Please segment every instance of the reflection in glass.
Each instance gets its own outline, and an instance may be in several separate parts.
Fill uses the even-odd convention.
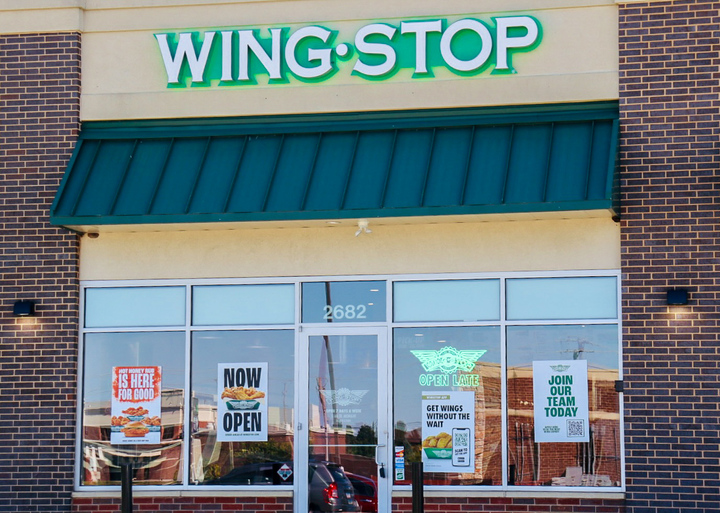
[[[82,485],[120,485],[120,464],[132,463],[135,469],[133,483],[158,485],[182,483],[183,462],[184,374],[185,370],[184,333],[170,332],[151,333],[92,333],[85,336],[84,360],[83,433],[83,466]],[[112,371],[113,366],[162,366],[162,384],[161,443],[149,445],[110,445],[111,419]]]
[[[508,450],[509,484],[521,486],[545,485],[564,486],[620,486],[620,430],[619,395],[614,388],[615,381],[619,379],[618,362],[618,329],[616,325],[574,326],[527,326],[507,327],[508,399]],[[574,360],[585,359],[588,365],[590,439],[589,443],[534,443],[534,415],[532,362],[544,360]]]
[[[380,322],[386,320],[386,283],[381,281],[350,281],[346,282],[311,282],[302,284],[302,321],[310,323],[347,323]]]
[[[293,485],[292,474],[285,471],[293,466],[294,385],[294,332],[290,330],[273,330],[249,331],[224,331],[194,332],[192,340],[191,396],[192,406],[191,414],[192,428],[190,483],[202,485]],[[268,362],[268,390],[266,396],[268,403],[268,442],[217,442],[218,363]]]
[[[515,320],[564,319],[615,319],[617,315],[617,279],[613,277],[564,277],[560,278],[527,278],[507,280],[507,318]]]
[[[262,285],[219,285],[197,286],[193,287],[193,310],[192,319],[195,326],[225,325],[240,324],[250,325],[265,324],[292,324],[295,318],[294,303],[295,299],[294,284],[264,284]]]
[[[425,484],[442,485],[458,484],[463,485],[502,485],[501,381],[500,328],[495,326],[484,327],[406,328],[394,329],[394,406],[395,446],[405,446],[405,480],[395,480],[395,484],[411,484],[410,463],[421,461],[422,440],[421,409],[422,391],[473,391],[475,396],[475,472],[459,473],[425,473]],[[448,356],[456,351],[486,350],[470,370],[461,370],[452,363],[453,358]],[[425,365],[416,354],[436,355],[439,359],[437,366]]]
[[[130,327],[181,326],[185,324],[185,287],[179,286],[171,287],[129,287],[89,288],[85,289],[85,327]]]
[[[359,511],[377,511],[377,466],[375,460],[378,441],[378,368],[377,363],[378,345],[377,336],[352,335],[348,336],[309,336],[309,455],[310,459],[309,478],[309,511]]]
[[[398,282],[394,283],[394,321],[399,322],[424,321],[463,321],[468,322],[486,320],[500,320],[500,280],[445,280],[443,281],[418,281]]]

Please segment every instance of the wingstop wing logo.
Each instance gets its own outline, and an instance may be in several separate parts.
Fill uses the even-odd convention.
[[[368,392],[368,390],[351,390],[347,388],[342,388],[338,390],[320,390],[320,392],[327,401],[328,399],[331,404],[336,404],[340,406],[356,405],[361,403],[362,399]]]
[[[412,350],[411,352],[421,363],[424,369],[428,374],[421,374],[419,380],[420,386],[479,386],[479,376],[475,374],[457,374],[457,371],[471,372],[475,367],[476,362],[485,354],[487,350],[459,350],[451,346],[447,346],[438,351],[428,350]],[[429,374],[433,371],[439,371],[443,374]]]
[[[413,78],[432,78],[435,71],[446,69],[458,75],[476,75],[490,69],[492,73],[515,73],[511,56],[516,52],[532,50],[540,44],[542,33],[540,23],[531,16],[492,17],[490,23],[468,17],[452,22],[444,19],[400,22],[398,26],[386,23],[372,23],[359,28],[350,42],[342,42],[344,36],[338,31],[315,25],[295,29],[271,27],[193,32],[160,33],[155,35],[167,75],[168,87],[236,86],[264,82],[271,84],[288,83],[293,80],[308,82],[324,81],[336,74],[344,72],[368,80],[386,80],[403,68],[413,68]]]

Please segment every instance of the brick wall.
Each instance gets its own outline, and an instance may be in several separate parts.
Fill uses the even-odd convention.
[[[293,511],[293,498],[281,497],[244,497],[135,497],[133,503],[135,510],[141,512],[153,512],[160,511],[164,513],[187,512],[219,513],[230,512],[257,513],[277,513]],[[72,513],[116,513],[120,511],[121,502],[119,498],[76,498],[73,502]]]
[[[48,226],[48,210],[74,145],[78,130],[80,82],[80,36],[75,34],[0,35],[0,263],[0,510],[7,512],[48,512],[69,510],[73,478],[77,345],[78,282],[77,277],[77,237],[66,230]],[[31,299],[37,302],[37,317],[20,319],[12,317],[12,306],[17,299]]]
[[[719,123],[720,3],[684,0],[620,5],[620,61],[621,143],[623,202],[622,239],[626,428],[628,511],[634,513],[717,512],[720,504],[720,366],[718,333],[720,232],[718,198],[720,190]],[[690,292],[689,307],[668,307],[665,303],[666,289],[686,286]]]
[[[426,496],[424,502],[424,510],[428,513],[479,512],[518,513],[530,512],[575,513],[614,513],[623,511],[621,500],[613,499],[600,499],[558,498],[554,497],[538,498],[481,497],[450,497],[446,498]],[[412,497],[403,497],[393,502],[393,512],[412,513]]]

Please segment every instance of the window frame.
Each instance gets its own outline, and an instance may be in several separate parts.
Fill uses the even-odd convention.
[[[618,380],[623,380],[621,277],[620,269],[604,270],[536,271],[479,273],[452,273],[288,277],[131,280],[88,280],[80,282],[78,360],[75,465],[74,489],[79,492],[117,492],[119,485],[84,485],[82,481],[83,471],[83,437],[85,334],[95,332],[106,333],[159,332],[185,332],[185,390],[182,483],[174,485],[142,485],[141,490],[152,492],[162,491],[179,493],[226,490],[234,493],[243,492],[273,491],[278,493],[294,490],[293,485],[256,486],[250,485],[191,485],[189,468],[191,444],[191,348],[193,333],[201,331],[266,330],[294,330],[297,357],[300,331],[305,327],[328,327],[327,323],[303,323],[301,319],[302,311],[302,284],[306,282],[331,281],[386,281],[386,320],[381,322],[351,323],[334,322],[331,326],[361,329],[375,327],[387,330],[388,349],[392,353],[394,329],[399,328],[416,328],[482,326],[500,326],[501,354],[502,483],[496,486],[460,485],[431,486],[429,490],[441,492],[463,491],[482,492],[531,492],[540,496],[554,492],[598,493],[603,494],[625,492],[624,416],[623,395],[619,392],[620,487],[564,487],[508,485],[507,402],[507,326],[580,325],[616,325],[618,333]],[[564,277],[615,277],[617,286],[616,319],[603,319],[507,320],[506,280],[514,278],[559,278]],[[453,321],[441,322],[396,322],[393,318],[393,287],[396,282],[422,281],[481,280],[500,279],[500,320],[464,322]],[[295,287],[294,324],[192,325],[192,292],[195,285],[258,285],[291,284]],[[158,286],[185,286],[185,326],[122,327],[116,328],[85,328],[85,292],[87,288],[153,287]],[[394,427],[393,393],[391,388],[388,399],[390,428]],[[390,485],[393,492],[408,492],[411,485],[396,485],[393,481]],[[394,384],[392,363],[389,367],[388,382]],[[296,378],[299,363],[296,358]],[[298,451],[297,432],[295,446]]]

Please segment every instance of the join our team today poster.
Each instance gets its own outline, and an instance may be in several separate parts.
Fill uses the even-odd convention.
[[[112,368],[111,431],[111,444],[115,445],[130,444],[160,444],[162,426],[161,417],[161,391],[162,371],[160,366],[126,366]]]
[[[568,361],[533,361],[533,381],[535,442],[589,442],[588,375],[587,360],[570,360]]]
[[[217,441],[268,441],[267,399],[266,395],[268,390],[268,366],[267,362],[253,363],[218,363],[218,378]]]
[[[474,472],[475,463],[474,400],[474,391],[451,391],[449,392],[422,392],[422,459],[425,472],[439,472],[443,473],[460,472]]]

